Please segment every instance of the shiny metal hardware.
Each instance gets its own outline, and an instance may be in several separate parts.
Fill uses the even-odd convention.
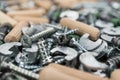
[[[81,54],[79,58],[79,60],[80,60],[83,65],[84,63],[84,66],[90,69],[96,70],[100,69],[105,70],[108,66],[104,63],[102,63],[96,60],[95,57],[97,53],[95,52],[86,52],[82,54]]]
[[[16,62],[20,64],[21,62],[25,64],[24,65],[28,64],[32,64],[33,63],[37,60],[38,56],[38,46],[36,44],[32,44],[31,48],[23,48],[21,53],[20,51],[19,53],[16,57],[16,59],[15,57]]]
[[[8,63],[4,61],[1,63],[2,67],[8,67],[8,68],[17,72],[21,74],[23,74],[32,78],[37,79],[39,78],[39,75],[35,73],[34,73],[31,71],[26,70],[15,65],[11,63]]]
[[[70,45],[76,46],[80,51],[83,50],[81,51],[86,52],[89,51],[85,48],[79,43],[77,43],[79,42],[74,39],[76,38],[72,38],[70,41]]]
[[[59,43],[57,44],[63,45],[67,43],[69,41],[67,36],[71,34],[73,34],[78,30],[74,29],[76,30],[72,30],[63,32],[56,32],[53,36],[53,37],[56,41],[57,42]]]
[[[52,55],[53,54],[55,54],[55,52],[60,52],[65,55],[66,55],[65,58],[66,60],[70,61],[76,58],[78,54],[78,53],[75,49],[68,47],[60,46],[58,46],[54,48],[51,50]]]
[[[89,51],[97,52],[99,54],[96,56],[101,56],[99,55],[103,56],[105,54],[102,53],[101,55],[101,52],[108,49],[108,44],[104,41],[101,39],[96,40],[98,41],[93,41],[88,38],[89,36],[89,34],[85,34],[80,38],[79,42],[81,45],[82,46]],[[86,45],[86,43],[87,43],[87,44]]]
[[[45,40],[41,40],[43,41],[40,41],[36,44],[38,44],[39,52],[42,64],[43,65],[47,64],[52,62],[53,59],[51,57],[48,52],[46,48],[47,45],[45,44]]]

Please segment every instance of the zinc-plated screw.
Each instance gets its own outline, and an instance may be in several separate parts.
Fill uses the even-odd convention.
[[[1,65],[4,67],[9,67],[10,69],[25,75],[31,77],[35,79],[39,79],[39,75],[35,73],[34,73],[31,71],[26,70],[11,63],[6,63],[8,62],[3,61]]]
[[[67,35],[73,34],[78,30],[74,29],[69,31],[63,34]]]
[[[40,53],[42,54],[40,54],[42,58],[43,64],[45,64],[51,62],[52,62],[51,56],[47,53],[47,51],[46,47],[44,43],[45,43],[45,40],[44,40],[40,42],[38,42],[38,46],[40,50]]]
[[[54,42],[54,40],[49,38],[50,39],[47,39],[48,44],[47,49],[49,51],[50,51],[51,48]],[[48,53],[49,53],[49,52],[48,52]]]
[[[31,36],[31,37],[25,34],[24,33],[24,37],[22,39],[22,43],[30,44],[31,45],[33,41],[35,41],[42,37],[43,37],[55,32],[57,29],[53,28],[49,28],[36,34]]]
[[[85,51],[83,52],[88,52],[88,50],[87,50],[74,39],[76,38],[72,38],[70,41],[70,44],[74,45],[79,49]]]
[[[28,69],[35,69],[40,67],[41,66],[33,65],[24,65],[23,68]]]
[[[46,36],[44,35],[48,35],[55,32],[57,30],[54,28],[49,28],[45,30],[32,36],[30,37],[32,41],[34,41],[40,38],[41,37]]]
[[[108,77],[110,77],[111,72],[115,70],[114,69],[118,68],[120,64],[120,55],[113,57],[111,57],[111,58],[107,60],[106,65],[107,63],[108,67],[106,70]]]

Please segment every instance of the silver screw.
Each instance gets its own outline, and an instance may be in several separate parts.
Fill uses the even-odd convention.
[[[57,30],[54,28],[49,28],[45,30],[32,36],[29,38],[33,41],[40,39],[39,38],[49,34],[52,33],[53,33]]]
[[[54,42],[54,40],[49,38],[48,40],[47,38],[48,45],[47,50],[50,51],[51,48]],[[48,53],[49,53],[49,52],[48,52]]]
[[[57,29],[53,28],[49,28],[45,30],[31,36],[31,37],[25,34],[24,35],[21,40],[24,45],[25,43],[25,47],[26,45],[29,46],[33,43],[32,42],[37,40],[42,37],[50,34],[55,32]]]
[[[88,52],[88,50],[87,50],[74,39],[76,38],[72,38],[70,41],[70,44],[74,45],[80,49],[81,50],[85,52]]]
[[[24,65],[24,67],[22,68],[29,69],[35,69],[40,67],[41,66],[33,65]]]
[[[43,64],[44,64],[52,62],[51,56],[47,53],[47,51],[46,47],[44,43],[45,43],[45,40],[44,40],[40,42],[38,42],[38,44],[40,51],[40,56],[41,54]]]
[[[71,30],[65,33],[65,35],[73,34],[78,30],[74,29],[72,30]]]
[[[31,71],[26,70],[11,63],[12,62],[8,63],[4,61],[3,61],[1,65],[3,66],[1,67],[9,67],[10,69],[25,75],[31,77],[35,79],[39,79],[39,75],[35,73],[34,73]]]

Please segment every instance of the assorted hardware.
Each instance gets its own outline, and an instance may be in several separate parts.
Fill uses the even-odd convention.
[[[89,0],[92,3],[88,3],[88,0],[32,0],[25,0],[11,1],[8,0],[4,1],[0,1],[0,80],[110,80],[118,80],[120,79],[119,75],[120,71],[120,25],[120,5],[119,0],[112,1],[112,0],[106,2],[94,0]]]

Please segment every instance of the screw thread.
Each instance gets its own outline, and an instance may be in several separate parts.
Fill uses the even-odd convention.
[[[32,36],[31,37],[32,41],[34,41],[40,38],[41,37],[42,37],[55,32],[57,30],[53,28],[49,28],[49,29],[43,31]]]
[[[37,79],[39,79],[39,75],[35,73],[34,73],[31,71],[26,70],[11,63],[4,62],[3,61],[2,66],[7,67],[7,66],[11,69],[15,71],[30,77]]]
[[[116,65],[116,66],[120,64],[120,55],[118,56],[113,57],[109,59],[108,59],[107,63],[111,65]]]

